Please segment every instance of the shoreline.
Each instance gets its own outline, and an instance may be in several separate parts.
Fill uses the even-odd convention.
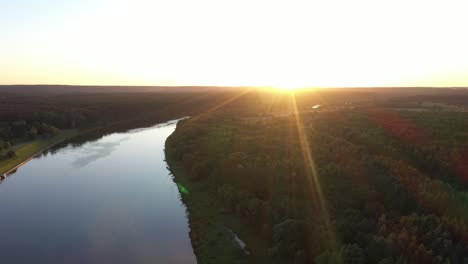
[[[166,139],[164,152],[167,165],[172,177],[178,188],[182,203],[186,206],[189,229],[189,235],[196,258],[198,263],[271,263],[270,257],[262,254],[265,250],[264,246],[255,237],[250,234],[250,230],[243,228],[241,223],[234,217],[224,210],[222,204],[220,204],[211,188],[202,182],[190,180],[187,176],[189,175],[184,169],[182,165],[179,161],[174,160],[170,140],[174,133]]]
[[[5,168],[0,168],[0,176],[4,178],[9,175],[13,173],[22,166],[40,154],[49,149],[59,144],[80,136],[100,131],[107,132],[104,130],[123,125],[127,125],[133,122],[143,122],[141,127],[146,127],[148,121],[135,118],[135,119],[119,121],[104,125],[97,125],[99,126],[85,128],[81,130],[77,129],[73,134],[72,131],[65,131],[61,133],[71,133],[70,135],[59,135],[56,137],[64,137],[62,138],[57,138],[57,140],[49,139],[51,142],[40,149],[25,157],[20,158],[19,160],[12,165]],[[178,120],[181,118],[177,119],[169,118],[157,121],[151,122],[148,123],[156,124],[173,120]],[[31,144],[36,141],[32,141],[26,144]],[[12,160],[6,160],[7,162]],[[138,126],[134,128],[139,128]]]
[[[243,255],[243,249],[239,248],[235,242],[232,230],[219,220],[218,206],[214,205],[216,202],[209,198],[209,194],[205,188],[201,185],[196,183],[192,183],[187,179],[182,177],[183,173],[183,169],[166,154],[166,162],[173,177],[173,179],[179,190],[181,200],[186,208],[189,228],[189,235],[193,251],[198,263],[248,263],[248,256]]]
[[[77,132],[70,135],[59,138],[55,141],[53,141],[44,147],[30,155],[27,156],[22,159],[18,160],[18,163],[14,163],[13,167],[8,167],[5,169],[0,169],[0,174],[5,177],[13,173],[19,168],[40,154],[56,145],[70,139],[83,133]],[[25,144],[32,144],[35,142],[33,141]]]
[[[51,140],[54,138],[48,139],[52,141],[51,142],[39,150],[27,156],[20,160],[11,167],[7,167],[6,169],[0,169],[0,175],[4,178],[13,173],[18,169],[37,156],[55,146],[62,143],[77,137],[85,135],[91,133],[110,128],[113,126],[118,125],[126,122],[122,121],[123,122],[117,122],[112,124],[101,126],[91,127],[80,130],[72,131],[66,130],[61,133],[70,133],[70,135],[64,135],[62,134],[57,136],[57,140]],[[32,141],[26,144],[31,144],[36,141]]]

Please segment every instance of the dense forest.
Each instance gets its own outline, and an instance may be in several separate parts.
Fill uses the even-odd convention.
[[[199,261],[203,263],[251,262],[260,263],[468,263],[468,114],[466,90],[433,90],[423,93],[417,89],[407,93],[369,90],[285,93],[261,97],[249,95],[232,100],[219,109],[179,122],[176,130],[166,142],[166,154],[189,212],[192,242]],[[226,227],[238,233],[247,242],[247,251],[225,249],[230,246],[235,247],[225,231]]]

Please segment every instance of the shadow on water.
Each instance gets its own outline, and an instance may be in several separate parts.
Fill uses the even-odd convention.
[[[92,162],[110,155],[113,151],[114,152],[121,143],[129,139],[129,137],[125,137],[125,138],[119,140],[115,142],[101,142],[93,144],[93,145],[86,148],[88,155],[86,155],[76,159],[72,164],[76,167],[83,167],[87,165]]]

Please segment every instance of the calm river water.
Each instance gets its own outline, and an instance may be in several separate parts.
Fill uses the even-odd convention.
[[[110,134],[97,139],[62,146],[28,162],[15,173],[8,176],[0,185],[0,263],[196,263],[188,233],[189,231],[185,207],[181,201],[178,189],[166,167],[164,152],[164,141],[175,130],[175,121],[147,128],[131,130],[124,133]]]

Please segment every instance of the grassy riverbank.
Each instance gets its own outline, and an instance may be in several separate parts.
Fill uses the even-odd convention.
[[[22,143],[17,146],[12,147],[16,154],[16,158],[5,160],[0,162],[0,174],[3,174],[13,169],[39,153],[56,144],[76,136],[81,133],[79,130],[65,130],[60,134],[56,136],[50,138],[44,139],[38,139],[29,141]]]

